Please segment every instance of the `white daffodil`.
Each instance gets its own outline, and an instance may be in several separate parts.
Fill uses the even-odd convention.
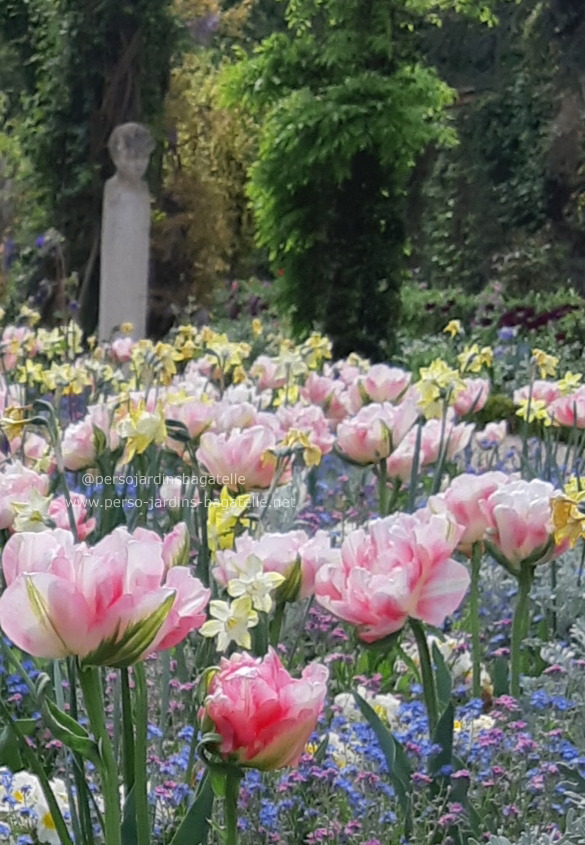
[[[51,497],[44,497],[34,488],[28,492],[28,501],[24,502],[13,502],[12,507],[16,515],[14,521],[13,526],[15,532],[38,532],[46,530],[49,517],[49,508],[51,501]]]
[[[209,620],[201,627],[200,632],[205,637],[217,637],[217,647],[219,651],[225,651],[232,640],[242,648],[251,649],[251,641],[249,629],[258,625],[258,614],[252,608],[252,599],[246,595],[234,600],[231,605],[226,602],[217,600],[210,602],[210,612],[213,619]]]
[[[275,572],[264,572],[262,561],[255,555],[249,555],[246,559],[243,567],[238,569],[237,576],[228,582],[227,589],[230,596],[234,598],[249,596],[255,609],[267,613],[272,609],[272,591],[286,580],[282,574]]]

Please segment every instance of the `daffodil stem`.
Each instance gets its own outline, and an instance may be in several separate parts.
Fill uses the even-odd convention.
[[[238,815],[238,808],[237,808],[240,785],[241,778],[239,774],[230,772],[226,776],[225,799],[225,845],[237,845],[238,841],[238,831],[237,827]]]
[[[93,667],[79,670],[79,678],[91,727],[100,749],[103,762],[101,772],[103,795],[105,808],[104,821],[105,845],[122,845],[121,838],[121,821],[118,780],[118,770],[111,741],[107,729],[105,718],[101,682],[99,671]]]
[[[522,643],[527,633],[528,625],[528,615],[530,591],[534,575],[534,571],[532,566],[523,562],[518,573],[518,591],[512,624],[511,651],[511,674],[510,691],[512,696],[516,698],[520,697],[520,679],[522,659]]]
[[[132,715],[132,708],[128,669],[123,667],[120,671],[121,679],[122,723],[122,749],[124,782],[127,796],[134,785],[135,777],[135,761],[134,738]]]
[[[480,634],[479,605],[479,586],[481,562],[483,548],[481,542],[477,542],[473,544],[471,562],[470,618],[471,626],[472,652],[472,691],[474,699],[481,697],[481,658],[480,651],[481,647]]]
[[[150,828],[146,772],[147,756],[147,694],[145,672],[143,662],[134,663],[133,671],[135,680],[135,724],[136,728],[135,751],[135,797],[137,845],[150,845]]]
[[[419,656],[420,667],[423,690],[428,719],[430,737],[433,738],[438,721],[438,706],[436,689],[433,669],[426,635],[423,623],[417,619],[410,618],[410,624],[414,634]]]

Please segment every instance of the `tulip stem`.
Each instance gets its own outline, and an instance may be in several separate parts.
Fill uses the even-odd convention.
[[[386,459],[381,459],[378,464],[378,505],[379,517],[384,518],[388,513],[388,475]]]
[[[483,549],[481,541],[473,544],[471,562],[470,618],[472,645],[472,662],[473,670],[472,679],[472,693],[474,698],[480,698],[481,694],[481,667],[480,650],[481,646],[480,635],[479,604],[479,585],[481,562]]]
[[[118,780],[118,770],[111,742],[106,725],[100,676],[98,671],[95,667],[79,668],[79,678],[89,720],[95,738],[99,746],[102,758],[101,774],[104,803],[105,807],[104,820],[105,845],[121,845],[121,821]]]
[[[149,810],[146,774],[147,754],[147,723],[148,719],[147,706],[147,694],[145,672],[143,663],[139,662],[133,665],[133,672],[135,680],[135,721],[136,729],[135,752],[135,801],[137,840],[138,845],[150,845],[150,815]]]
[[[534,568],[529,564],[522,562],[518,576],[518,591],[512,625],[511,650],[511,677],[510,692],[513,697],[520,698],[520,681],[522,650],[522,642],[528,631],[528,615],[530,591],[534,576]]]
[[[438,709],[437,696],[433,669],[425,631],[422,623],[419,619],[410,618],[410,624],[415,637],[419,656],[422,685],[428,719],[430,737],[433,738],[438,721]]]
[[[226,777],[225,798],[224,806],[225,810],[225,824],[226,830],[225,845],[237,845],[238,841],[238,830],[237,826],[238,818],[238,799],[240,787],[241,776],[234,772],[229,772]]]
[[[122,729],[123,733],[122,740],[122,750],[124,781],[127,796],[134,785],[135,777],[135,772],[134,768],[135,762],[134,740],[131,699],[128,670],[127,668],[120,669],[121,683],[122,719]]]
[[[276,649],[278,645],[284,619],[286,604],[284,601],[277,601],[274,612],[273,618],[270,624],[270,645]]]

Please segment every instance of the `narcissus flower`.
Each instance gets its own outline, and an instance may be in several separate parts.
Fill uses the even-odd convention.
[[[462,326],[460,320],[454,319],[447,324],[443,330],[444,333],[448,333],[453,338],[458,334],[462,334]]]
[[[538,368],[542,379],[546,378],[548,376],[554,377],[555,376],[559,361],[558,357],[550,355],[538,348],[534,348],[532,351],[533,360]]]
[[[327,690],[328,670],[324,665],[314,663],[305,668],[300,679],[294,679],[284,668],[275,651],[271,648],[262,660],[243,654],[234,654],[229,659],[222,659],[219,670],[211,679],[205,703],[199,714],[203,731],[213,730],[221,737],[218,751],[224,759],[243,766],[266,770],[273,770],[297,764],[315,727],[323,706]]]
[[[141,401],[136,408],[131,409],[128,415],[118,423],[118,432],[121,438],[126,440],[126,449],[124,458],[126,462],[130,462],[134,456],[142,454],[151,444],[162,445],[166,438],[167,434],[162,404],[158,404],[152,412],[146,410],[145,402]]]
[[[210,603],[210,613],[213,619],[206,621],[201,628],[202,636],[212,638],[217,637],[217,649],[224,652],[232,640],[242,648],[251,649],[251,636],[248,630],[258,625],[259,618],[257,612],[253,609],[252,598],[248,595],[242,595],[231,603],[215,600]]]

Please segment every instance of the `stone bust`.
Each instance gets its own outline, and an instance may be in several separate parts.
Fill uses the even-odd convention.
[[[112,179],[119,179],[137,186],[141,183],[148,167],[149,161],[155,145],[151,134],[145,126],[137,123],[126,123],[116,127],[110,137],[108,144],[109,153],[117,169],[116,175]]]

